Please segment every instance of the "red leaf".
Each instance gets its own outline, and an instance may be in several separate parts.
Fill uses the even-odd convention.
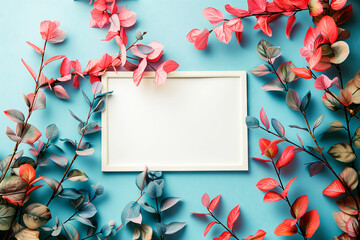
[[[44,53],[44,50],[41,48],[40,48],[33,44],[27,41],[25,42],[32,47],[37,53],[42,54]]]
[[[265,112],[264,108],[261,108],[260,114],[260,118],[262,123],[266,128],[268,130],[270,126],[268,118]]]
[[[338,29],[336,24],[333,18],[329,16],[324,16],[320,21],[318,24],[317,29],[320,29],[321,33],[323,36],[323,37],[327,39],[331,44],[335,42],[338,36]]]
[[[198,29],[193,29],[187,34],[186,38],[189,42],[193,43],[197,40],[196,39],[200,33],[201,31]]]
[[[36,176],[36,173],[33,167],[29,164],[22,164],[19,169],[19,174],[21,178],[24,182],[28,183],[28,184],[34,180]]]
[[[318,228],[320,224],[320,221],[318,211],[315,209],[308,212],[300,219],[300,224],[299,222],[300,227],[304,233],[307,238],[311,238]]]
[[[266,11],[266,0],[248,0],[248,8],[250,13],[252,14],[256,14],[261,13]]]
[[[63,55],[56,55],[58,56],[54,56],[48,59],[44,62],[44,66],[56,60],[59,60],[67,56]]]
[[[32,185],[37,182],[46,178],[48,177],[42,176],[41,176],[37,178],[31,182],[30,181],[30,185]]]
[[[204,238],[206,236],[212,227],[212,226],[218,222],[214,221],[212,222],[210,222],[207,226],[204,232]]]
[[[280,157],[276,164],[276,167],[279,169],[285,166],[290,163],[293,159],[295,155],[295,150],[294,152],[295,147],[291,145],[287,147],[286,147]]]
[[[202,213],[190,212],[190,214],[195,215],[210,215],[210,213]]]
[[[259,16],[257,20],[257,24],[263,32],[267,35],[271,37],[272,35],[272,30],[269,25],[268,22],[268,17],[266,16]]]
[[[295,14],[294,14],[290,16],[287,21],[286,30],[286,34],[287,38],[290,38],[290,34],[294,23],[295,23],[296,19]]]
[[[262,191],[266,191],[271,190],[278,186],[279,186],[279,185],[278,181],[272,178],[265,178],[261,180],[256,184],[256,186],[257,188]]]
[[[278,225],[274,232],[276,236],[288,236],[292,235],[297,234],[298,230],[296,224],[297,221],[293,219],[285,219],[284,222]]]
[[[208,209],[210,212],[213,212],[214,210],[217,206],[220,200],[221,196],[222,195],[219,195],[213,199],[210,203]]]
[[[38,185],[36,186],[35,186],[30,189],[26,192],[26,196],[27,195],[34,191],[35,190],[40,188],[44,186],[45,185]]]
[[[291,185],[297,177],[295,177],[289,181],[285,187],[284,191],[281,193],[281,195],[283,198],[287,197],[289,189]]]
[[[233,226],[236,221],[238,218],[240,214],[240,205],[237,205],[236,207],[232,209],[228,216],[227,221],[227,225],[230,230],[233,230]]]
[[[264,159],[260,158],[252,157],[254,159],[260,161],[267,162],[271,162],[271,160]]]
[[[271,192],[267,192],[264,197],[264,200],[262,201],[267,202],[274,202],[282,200],[283,198],[280,194],[276,192],[270,191]]]
[[[306,212],[309,202],[308,197],[309,196],[305,195],[297,198],[295,202],[293,203],[292,208],[293,212],[291,212],[292,216],[297,219],[301,218]],[[293,213],[294,211],[294,215]]]
[[[159,66],[156,71],[155,74],[154,84],[160,85],[165,83],[167,78],[167,74],[176,70],[179,66],[179,64],[172,60],[168,60],[166,61],[160,65]]]
[[[269,140],[262,138],[260,138],[259,141],[259,146],[262,153],[263,154],[268,157],[272,159],[276,156],[278,152],[278,148],[276,144],[275,144],[272,146],[270,146],[271,142]]]
[[[235,35],[239,45],[240,45],[241,42],[242,32],[235,32]]]
[[[228,4],[226,5],[225,6],[226,11],[233,15],[234,15],[238,17],[244,17],[249,15],[249,12],[246,10],[244,10],[239,8],[233,7],[232,6]]]
[[[228,232],[224,232],[221,234],[222,235],[213,239],[214,240],[229,240],[231,238],[231,234]]]
[[[210,199],[208,194],[206,193],[202,196],[201,201],[204,207],[205,206],[207,209],[209,207]]]
[[[331,8],[335,10],[339,10],[344,7],[347,1],[348,0],[332,0],[331,3]]]
[[[311,79],[312,77],[311,71],[309,69],[305,68],[290,68],[291,71],[298,76],[304,79]]]
[[[36,81],[36,77],[37,79],[35,71],[22,59],[21,60],[22,62],[25,66],[35,81]]]
[[[195,41],[195,44],[194,45],[196,49],[201,50],[205,49],[207,45],[208,39],[210,32],[209,33],[208,29],[203,29],[202,31],[197,37]]]
[[[330,185],[324,189],[322,193],[327,196],[330,197],[338,197],[345,193],[345,188],[341,182],[337,179],[330,184]]]
[[[260,229],[253,235],[251,235],[244,239],[241,240],[263,240],[265,238],[266,232]]]
[[[224,16],[222,12],[214,8],[210,7],[207,8],[202,11],[202,12],[205,18],[210,21],[211,24],[216,25],[225,20]]]

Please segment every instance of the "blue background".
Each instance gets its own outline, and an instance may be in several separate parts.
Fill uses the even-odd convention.
[[[180,65],[179,71],[234,70],[248,70],[263,62],[256,54],[256,44],[262,38],[269,40],[272,44],[281,46],[283,51],[282,61],[292,60],[297,67],[305,66],[305,62],[299,53],[308,26],[313,25],[307,12],[297,14],[298,19],[290,39],[285,36],[286,17],[271,23],[274,37],[270,38],[259,31],[251,29],[255,23],[254,19],[244,19],[245,29],[240,47],[235,38],[227,45],[218,41],[212,33],[206,51],[197,51],[184,37],[193,28],[212,27],[202,15],[201,10],[210,6],[223,10],[226,3],[239,7],[246,8],[245,1],[226,0],[216,1],[192,0],[171,1],[167,0],[130,0],[120,2],[137,13],[137,23],[132,32],[138,29],[148,32],[143,42],[148,43],[154,40],[161,42],[165,47],[165,58],[177,61]],[[26,111],[21,94],[33,91],[33,81],[19,59],[23,58],[37,71],[40,58],[24,41],[29,41],[42,47],[43,42],[39,33],[40,22],[47,19],[61,21],[61,28],[67,31],[66,42],[58,45],[48,44],[46,57],[63,54],[73,59],[79,58],[83,70],[89,59],[98,58],[105,53],[116,54],[118,50],[115,43],[99,41],[105,37],[107,29],[89,28],[90,13],[91,7],[87,1],[60,0],[39,0],[35,1],[0,1],[0,54],[1,82],[0,111],[13,108]],[[266,177],[275,177],[273,170],[265,165],[249,159],[249,172],[173,172],[165,173],[166,185],[165,195],[183,197],[182,203],[164,216],[164,222],[177,221],[186,221],[188,225],[185,230],[169,239],[203,239],[203,231],[208,221],[190,216],[189,212],[204,210],[200,202],[201,195],[206,191],[212,198],[221,193],[223,197],[216,214],[225,221],[228,212],[237,204],[241,205],[241,220],[236,224],[235,231],[241,239],[262,229],[268,232],[266,239],[274,239],[273,231],[277,225],[290,216],[289,209],[285,202],[263,203],[263,193],[254,186],[260,179]],[[103,173],[100,169],[101,160],[100,135],[87,139],[92,141],[96,151],[92,157],[81,157],[75,162],[74,167],[85,171],[93,183],[101,182],[105,187],[105,195],[94,202],[99,212],[97,218],[102,225],[112,218],[119,223],[122,209],[128,201],[137,199],[139,192],[134,183],[136,173]],[[299,176],[290,189],[289,197],[293,202],[297,196],[307,194],[310,200],[309,209],[318,209],[321,221],[321,225],[313,239],[331,239],[342,232],[336,227],[331,213],[338,210],[334,200],[323,196],[321,191],[335,179],[327,170],[311,179],[304,164],[314,159],[300,152],[291,164],[283,173],[285,183],[295,176]],[[59,100],[51,94],[47,94],[47,109],[35,112],[29,121],[43,131],[49,123],[56,123],[60,130],[60,137],[73,138],[79,137],[76,131],[77,123],[69,115],[68,108],[84,118],[88,110],[79,90],[73,89],[70,84],[66,86],[72,100],[66,101]],[[263,105],[269,117],[275,117],[285,125],[292,124],[304,125],[300,116],[286,106],[283,94],[265,92],[260,89],[265,80],[248,74],[248,103],[249,115],[257,116]],[[344,27],[352,31],[348,42],[352,50],[343,67],[344,79],[350,80],[360,66],[359,51],[356,47],[360,34],[358,30],[359,16],[355,14]],[[327,110],[321,103],[321,92],[313,88],[313,80],[299,80],[294,85],[302,97],[309,89],[314,94],[308,116],[312,122],[322,113],[326,113],[324,122],[329,123],[336,117],[343,119],[343,115],[337,115]],[[64,199],[58,199],[52,203],[52,214],[65,221],[71,214],[73,210]],[[249,136],[249,148],[250,156],[260,156],[257,140],[261,137],[272,138],[261,131],[250,131]],[[1,144],[0,155],[5,156],[11,153],[14,145],[3,133],[0,137]],[[40,171],[42,175],[61,177],[61,168],[52,163]],[[60,61],[48,67],[45,72],[48,77],[58,77]],[[46,203],[50,190],[45,186],[37,200]],[[0,128],[4,132],[7,125],[15,127],[5,116],[1,115]],[[122,229],[115,239],[130,239],[129,231]],[[286,128],[287,136],[297,142],[296,131]],[[223,230],[216,226],[206,239],[217,236]],[[81,80],[81,88],[90,93],[89,82]],[[86,187],[89,183],[72,183],[65,183],[66,186]],[[329,146],[335,139],[321,138],[320,143]],[[350,1],[354,6],[354,13],[359,12],[359,1]],[[307,144],[311,144],[309,137],[303,132],[299,132]],[[288,237],[279,237],[276,239],[300,239],[299,235]],[[334,161],[333,164],[339,172],[344,166]],[[146,217],[145,222],[154,222],[156,218]],[[68,159],[72,156],[71,150],[66,147]],[[319,129],[326,129],[325,123]],[[26,150],[28,146],[20,146]]]

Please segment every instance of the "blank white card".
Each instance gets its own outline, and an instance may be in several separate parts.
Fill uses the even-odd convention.
[[[203,171],[248,170],[248,155],[247,132],[245,121],[247,113],[246,72],[176,72],[169,75],[166,83],[159,86],[152,83],[154,73],[147,73],[138,87],[134,85],[131,73],[118,72],[120,73],[107,73],[101,78],[104,86],[103,91],[114,91],[113,95],[107,97],[107,106],[102,115],[102,171],[142,171],[146,165],[150,170],[169,171]]]

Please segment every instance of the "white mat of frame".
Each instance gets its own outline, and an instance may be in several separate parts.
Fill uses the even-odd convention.
[[[157,86],[152,83],[154,73],[146,73],[139,87],[134,86],[132,79],[132,74],[127,72],[108,72],[101,78],[104,86],[103,91],[114,91],[112,96],[107,97],[107,106],[102,115],[102,171],[142,171],[146,164],[150,170],[169,171],[227,171],[248,170],[248,137],[245,119],[247,112],[247,102],[246,71],[226,72],[177,72],[169,74],[167,82],[163,85]]]

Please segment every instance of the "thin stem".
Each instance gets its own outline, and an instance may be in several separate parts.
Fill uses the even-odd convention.
[[[240,239],[228,228],[219,220],[215,217],[213,213],[208,209],[208,211],[210,214],[214,219],[215,221],[216,219],[216,222],[222,226],[225,230],[231,234],[231,236],[238,240]]]
[[[161,213],[159,209],[159,207],[158,198],[155,198],[156,208],[157,213],[156,211],[158,218],[158,222],[161,223]],[[164,236],[163,235],[159,238],[162,240],[164,240]]]
[[[82,133],[80,139],[76,148],[75,151],[75,153],[69,165],[66,169],[58,185],[54,191],[53,191],[52,195],[46,205],[47,207],[55,197],[58,191],[58,190],[65,179],[66,176],[72,166],[78,155],[76,152],[80,147],[81,145],[82,140],[84,136],[85,131],[82,131]],[[87,118],[85,123],[84,124],[85,127],[87,125],[89,121],[91,116],[91,112],[95,99],[95,94],[94,94],[92,102],[91,102]]]
[[[288,89],[288,88],[286,84],[284,84],[282,80],[278,74],[273,64],[269,58],[267,61],[268,63],[272,68],[277,77],[277,78],[278,79],[287,93]]]
[[[274,159],[271,159],[271,162],[277,175],[280,185],[279,185],[282,190],[284,190],[285,189],[280,175],[280,171],[278,169],[275,164]],[[296,216],[295,212],[294,211],[291,203],[288,197],[289,196],[287,196],[283,198],[287,203],[289,206],[292,216]],[[296,224],[299,230],[298,229],[298,233],[306,240],[307,239],[303,232],[302,231],[297,221]]]
[[[102,232],[98,232],[96,233],[95,233],[87,237],[81,239],[81,240],[85,240],[98,235]]]
[[[21,127],[19,136],[22,138],[27,125],[33,111],[33,108],[32,110],[35,101],[34,101],[39,90],[39,85],[41,73],[43,68],[43,64],[44,60],[45,52],[47,41],[46,42],[45,40],[43,48],[45,50],[43,51],[41,61],[37,79],[34,91],[34,100],[32,101],[28,110],[28,114],[26,119],[24,123]],[[2,182],[6,175],[11,165],[19,145],[20,145],[21,141],[20,139],[18,142],[16,142],[12,155],[7,166],[2,174],[1,179],[0,177],[0,182]]]

